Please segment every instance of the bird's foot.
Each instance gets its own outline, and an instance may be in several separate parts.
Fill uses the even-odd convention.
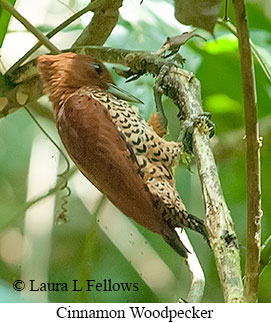
[[[157,134],[161,137],[162,137],[167,133],[167,129],[168,121],[166,116],[164,112],[162,101],[162,91],[156,79],[156,81],[153,90],[155,102],[156,110],[157,112],[153,115],[151,117],[149,121],[149,124],[153,126],[153,128]]]
[[[151,115],[149,119],[148,124],[151,126],[158,136],[163,137],[167,132],[167,128],[164,124],[163,118],[162,118],[160,113],[159,112],[155,112],[157,113]]]
[[[182,142],[183,146],[183,152],[189,155],[193,155],[193,135],[195,127],[197,127],[200,133],[204,134],[209,135],[209,138],[213,137],[213,136],[215,132],[215,124],[210,120],[211,114],[207,112],[206,112],[201,115],[193,117],[191,119],[183,121],[182,129],[179,137],[179,141]]]
[[[126,79],[126,83],[128,83],[135,80],[139,79],[140,77],[146,73],[146,71],[142,70],[143,71],[138,71],[136,72],[130,68],[131,69],[125,70],[115,67],[113,67],[113,70],[120,76],[125,78]]]
[[[204,112],[204,113],[195,119],[193,125],[197,127],[201,133],[208,135],[209,133],[209,138],[211,138],[214,136],[215,130],[215,125],[213,121],[211,119],[211,114],[208,112]]]

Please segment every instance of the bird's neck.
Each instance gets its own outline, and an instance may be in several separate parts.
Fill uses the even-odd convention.
[[[99,100],[99,101],[103,98],[107,98],[108,93],[96,87],[84,87],[78,88],[66,87],[62,86],[64,87],[59,87],[55,90],[51,90],[51,93],[49,97],[50,99],[53,103],[53,110],[54,116],[56,121],[57,120],[59,116],[63,111],[63,106],[64,108],[65,103],[71,96],[76,95],[86,95],[91,96]]]
[[[53,103],[53,107],[54,113],[56,116],[61,107],[68,98],[72,95],[76,93],[77,93],[78,89],[77,88],[65,87],[58,87],[57,89],[51,90],[51,94],[50,94],[49,98]]]

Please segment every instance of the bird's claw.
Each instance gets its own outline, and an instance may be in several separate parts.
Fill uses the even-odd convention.
[[[183,152],[188,154],[191,155],[193,154],[193,135],[195,127],[197,127],[200,133],[204,134],[209,135],[209,138],[213,137],[215,132],[215,124],[210,120],[211,114],[207,112],[206,112],[201,115],[195,117],[189,120],[185,120],[183,123],[183,126],[179,137],[179,141],[182,142],[183,146]]]
[[[145,72],[143,71],[136,72],[130,69],[128,70],[124,70],[114,67],[113,69],[116,73],[117,74],[122,77],[126,78],[126,83],[136,80],[142,76]]]
[[[162,101],[162,92],[158,84],[156,82],[153,88],[153,90],[155,102],[156,110],[160,117],[160,124],[163,129],[165,134],[167,132],[167,128],[168,122],[167,118],[164,112]]]
[[[193,125],[197,127],[201,133],[208,134],[209,134],[209,138],[211,138],[214,136],[215,132],[215,125],[213,121],[211,119],[211,114],[208,112],[204,112],[204,113],[195,119]]]
[[[176,54],[172,59],[173,62],[177,62],[176,63],[181,65],[182,67],[183,68],[186,61],[186,60],[181,54],[177,53]]]

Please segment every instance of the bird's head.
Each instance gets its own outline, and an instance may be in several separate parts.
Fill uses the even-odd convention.
[[[117,88],[110,73],[109,72],[102,62],[90,56],[77,54],[69,52],[57,55],[43,55],[37,58],[37,64],[40,77],[43,84],[44,91],[50,93],[50,99],[56,108],[61,101],[82,87],[97,88],[101,90],[110,92],[116,96],[122,99],[133,102],[139,102],[139,100],[123,90]]]

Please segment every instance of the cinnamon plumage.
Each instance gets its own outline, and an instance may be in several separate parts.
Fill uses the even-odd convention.
[[[70,53],[64,53],[59,55],[44,55],[38,58],[38,68],[45,92],[50,92],[49,97],[53,104],[54,115],[59,135],[69,155],[83,175],[118,208],[131,219],[146,228],[161,235],[168,244],[181,256],[186,256],[187,250],[176,233],[175,227],[189,228],[200,233],[208,240],[208,234],[202,220],[188,213],[176,189],[173,171],[178,162],[181,151],[181,143],[169,142],[160,137],[151,125],[146,122],[139,114],[136,106],[130,105],[127,101],[137,101],[134,97],[116,87],[110,73],[100,61],[89,56]]]

